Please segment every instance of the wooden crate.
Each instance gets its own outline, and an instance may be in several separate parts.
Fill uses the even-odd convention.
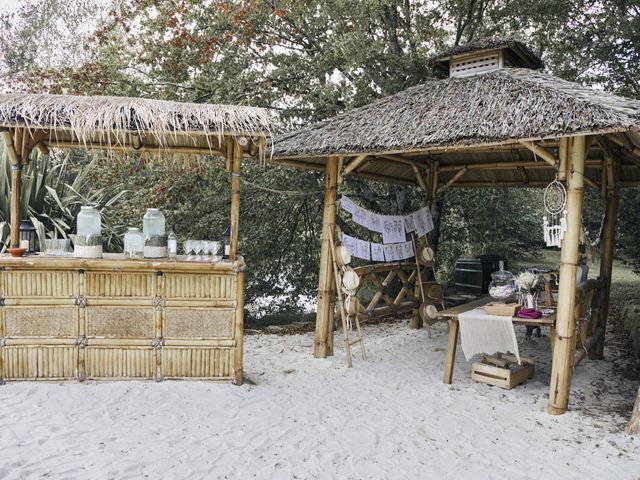
[[[520,384],[534,376],[534,360],[529,357],[521,357],[522,364],[513,370],[509,368],[503,368],[479,362],[472,363],[471,376],[472,380],[485,383],[506,389],[510,389]],[[515,356],[507,355],[502,355],[503,359],[516,362]]]

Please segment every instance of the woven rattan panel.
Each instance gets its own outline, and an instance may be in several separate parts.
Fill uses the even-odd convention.
[[[154,297],[156,294],[156,275],[152,273],[128,273],[118,272],[114,273],[96,272],[87,272],[86,277],[86,295],[90,297]]]
[[[48,306],[48,307],[29,306],[27,307],[5,307],[5,336],[10,337],[77,337],[78,333],[77,311],[77,307]]]
[[[230,309],[226,310],[220,309],[194,308],[167,308],[165,312],[165,319],[164,323],[163,336],[167,338],[208,338],[229,337],[233,337],[233,323],[235,311]]]
[[[165,298],[172,298],[199,299],[230,299],[235,297],[235,277],[231,276],[217,275],[204,275],[192,274],[188,275],[172,274],[165,275]]]
[[[150,338],[154,337],[154,311],[153,307],[115,307],[89,306],[87,309],[87,336],[92,337],[111,337],[134,338]]]

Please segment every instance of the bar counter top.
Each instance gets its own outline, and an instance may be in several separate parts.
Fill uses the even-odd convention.
[[[219,262],[187,260],[187,256],[179,255],[175,261],[167,258],[157,259],[126,259],[123,254],[104,254],[104,258],[77,258],[70,256],[50,256],[42,254],[29,255],[22,257],[13,257],[8,254],[0,254],[0,268],[8,270],[16,269],[51,270],[98,270],[170,272],[218,273],[245,271],[244,259],[240,257],[235,261],[224,260]]]

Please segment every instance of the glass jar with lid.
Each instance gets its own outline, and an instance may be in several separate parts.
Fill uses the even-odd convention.
[[[499,270],[491,274],[492,279],[488,289],[490,295],[497,300],[503,303],[510,298],[514,296],[517,290],[515,278],[513,274],[504,269],[504,261],[499,261]]]
[[[143,218],[143,232],[145,240],[144,251],[144,258],[163,258],[167,256],[167,239],[165,235],[165,218],[163,213],[157,208],[148,208]]]
[[[158,236],[165,237],[165,216],[159,209],[155,208],[148,208],[143,218],[143,233],[146,238]]]
[[[97,209],[93,206],[81,206],[79,214],[77,216],[77,234],[86,237],[96,235],[101,235],[101,216]]]
[[[130,227],[124,236],[124,253],[126,258],[139,259],[143,258],[144,255],[145,239],[143,232],[141,232],[139,228]]]

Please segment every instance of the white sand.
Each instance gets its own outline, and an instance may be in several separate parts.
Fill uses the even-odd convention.
[[[336,336],[336,356],[323,361],[311,358],[312,335],[277,336],[259,335],[246,337],[246,375],[255,385],[234,386],[201,382],[25,383],[10,383],[0,388],[0,478],[124,479],[128,478],[333,479],[353,478],[454,479],[627,479],[640,478],[640,439],[627,436],[618,428],[626,420],[608,412],[619,402],[631,402],[636,385],[628,385],[612,375],[611,362],[585,362],[575,372],[571,404],[574,410],[557,418],[546,414],[549,369],[548,338],[538,339],[536,344],[521,342],[522,354],[538,358],[536,378],[510,391],[470,381],[468,365],[459,351],[453,387],[441,382],[446,340],[444,325],[436,326],[434,338],[428,341],[425,331],[410,331],[406,322],[366,327],[369,362],[355,359],[355,369],[345,369],[343,351]]]

